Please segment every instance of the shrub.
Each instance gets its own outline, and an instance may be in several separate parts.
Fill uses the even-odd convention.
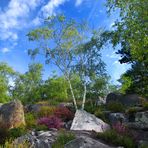
[[[62,121],[60,121],[62,120],[55,116],[51,116],[49,117],[44,117],[39,119],[38,122],[39,125],[44,125],[48,127],[49,128],[54,128],[58,129],[62,127],[63,125]]]
[[[26,134],[27,133],[27,129],[26,131],[25,127],[18,127],[20,128],[15,128],[11,129],[7,132],[9,133],[9,138],[14,139],[21,136]]]
[[[37,123],[36,120],[36,116],[32,113],[26,113],[25,115],[26,127],[30,129],[31,127],[31,129],[35,127]]]
[[[129,114],[135,114],[137,111],[138,110],[134,107],[132,107],[128,109],[126,113]]]
[[[60,107],[56,108],[56,109],[54,113],[55,116],[63,120],[64,121],[68,121],[73,119],[74,115],[74,113],[73,113],[66,107]]]
[[[145,101],[145,103],[144,101],[142,105],[145,110],[148,110],[148,101]]]
[[[50,116],[54,114],[55,108],[54,106],[42,106],[40,109],[39,113],[38,111],[38,117],[42,118],[40,117],[46,117]]]
[[[60,131],[59,136],[58,134],[57,140],[53,143],[52,148],[64,148],[64,145],[70,141],[74,139],[75,139],[75,135],[71,133],[66,131],[67,132],[63,131]]]
[[[130,136],[122,135],[118,134],[114,129],[106,131],[103,133],[99,133],[97,134],[97,138],[104,140],[108,143],[113,144],[117,146],[122,146],[126,148],[135,148],[135,144],[132,138],[128,137]]]
[[[40,101],[35,104],[46,105],[50,105],[49,102],[50,101]]]
[[[105,115],[101,110],[102,109],[97,109],[94,113],[95,116],[102,119],[104,122],[106,120]]]
[[[124,111],[124,107],[121,103],[117,102],[110,102],[107,106],[108,109],[113,112],[123,112]]]
[[[48,129],[49,128],[45,125],[38,125],[40,124],[36,125],[35,130],[38,131],[47,131]]]
[[[25,142],[19,144],[15,144],[12,140],[7,140],[3,146],[0,146],[0,148],[26,148],[30,147],[29,143],[27,141],[23,141]]]

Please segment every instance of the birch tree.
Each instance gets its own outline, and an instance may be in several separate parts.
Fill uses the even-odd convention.
[[[37,41],[38,45],[38,47],[32,50],[31,49],[27,52],[33,57],[38,54],[45,56],[45,60],[47,64],[54,64],[62,73],[65,77],[68,82],[72,97],[75,108],[76,109],[77,109],[77,105],[76,100],[71,82],[71,68],[74,63],[74,59],[75,59],[74,55],[74,51],[78,44],[80,39],[80,35],[79,33],[78,26],[75,21],[71,19],[67,20],[63,15],[58,15],[60,16],[53,16],[46,19],[43,27],[36,29],[31,31],[28,35],[30,41]]]

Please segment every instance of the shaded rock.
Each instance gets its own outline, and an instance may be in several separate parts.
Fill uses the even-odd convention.
[[[145,124],[147,124],[148,126],[148,111],[144,112],[137,112],[135,115],[135,121],[138,122]]]
[[[10,129],[11,128],[15,128],[20,126],[25,125],[24,112],[22,103],[18,100],[13,100],[12,102],[8,103],[5,104],[1,106],[0,111],[0,126],[4,128]]]
[[[110,126],[104,122],[100,119],[89,113],[83,110],[77,110],[75,114],[75,116],[72,123],[71,130],[82,130],[91,131],[93,130],[97,132],[103,132],[111,128],[110,127]]]
[[[58,133],[56,132],[58,131],[53,130],[51,131],[44,131],[32,132],[23,136],[20,137],[15,140],[15,144],[17,145],[17,144],[25,142],[23,141],[28,141],[31,146],[29,147],[34,148],[51,148],[52,143],[54,143],[56,139]]]
[[[136,94],[129,94],[125,95],[120,93],[110,93],[109,95],[108,93],[106,100],[106,104],[109,104],[111,102],[117,102],[121,103],[126,106],[133,106],[137,105],[141,103],[141,97]]]
[[[101,142],[88,137],[79,137],[81,138],[77,138],[71,141],[65,145],[65,148],[111,148],[111,147],[105,144],[101,143]]]
[[[137,112],[135,115],[135,122],[128,123],[128,127],[135,129],[137,129],[148,130],[148,111],[144,112]]]
[[[48,104],[34,104],[30,105],[26,105],[25,107],[25,111],[28,112],[34,112],[35,113],[40,111],[41,107],[46,106],[51,106]]]
[[[120,113],[110,113],[109,118],[109,119],[112,125],[113,124],[114,124],[118,122],[124,123],[128,121],[125,115],[126,114]]]
[[[109,104],[111,102],[120,102],[121,104],[121,99],[123,98],[123,94],[119,93],[109,93],[106,98],[106,104]]]

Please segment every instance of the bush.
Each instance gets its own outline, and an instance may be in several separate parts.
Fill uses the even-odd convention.
[[[45,125],[38,125],[40,124],[36,125],[35,130],[38,131],[47,131],[48,129],[49,128]]]
[[[144,101],[142,105],[145,110],[148,110],[148,101],[145,101],[145,103]]]
[[[52,148],[64,148],[64,145],[70,141],[74,139],[75,139],[75,135],[71,133],[66,131],[67,132],[63,131],[60,131],[59,136],[58,134],[57,140],[53,143]]]
[[[63,120],[64,121],[68,121],[73,119],[74,117],[74,113],[73,113],[66,107],[60,107],[56,108],[56,109],[54,113],[55,116]]]
[[[118,134],[114,129],[113,130],[109,130],[104,132],[105,133],[99,133],[97,134],[97,138],[101,139],[107,142],[107,143],[114,144],[116,146],[122,146],[126,148],[135,148],[135,144],[132,138],[128,137],[130,136],[122,135]]]
[[[121,103],[117,102],[111,102],[107,105],[107,109],[113,112],[124,112],[125,108]]]
[[[26,113],[25,115],[26,127],[30,129],[31,127],[31,129],[35,127],[37,123],[36,120],[36,116],[32,113]]]
[[[20,128],[15,128],[11,129],[8,131],[10,140],[11,139],[14,139],[21,136],[26,134],[27,133],[27,129],[26,131],[25,127],[18,127]]]
[[[54,114],[55,108],[54,106],[42,106],[40,109],[39,113],[38,111],[38,117],[42,118],[40,117],[46,117],[50,116]]]
[[[126,113],[129,114],[135,114],[137,111],[138,110],[134,107],[132,107],[128,109]]]
[[[25,142],[19,144],[15,144],[12,140],[7,140],[9,141],[6,141],[4,145],[0,146],[0,148],[26,148],[30,147],[29,143],[27,141],[23,141]]]
[[[105,114],[100,110],[102,109],[97,109],[94,113],[95,116],[102,119],[104,121],[106,121]]]
[[[62,123],[61,119],[57,118],[59,117],[53,116],[49,116],[51,117],[44,117],[39,119],[38,122],[39,125],[44,125],[48,127],[50,130],[50,128],[54,128],[58,129],[63,127],[63,123]]]

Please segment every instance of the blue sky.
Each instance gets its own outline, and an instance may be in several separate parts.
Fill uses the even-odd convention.
[[[50,15],[61,13],[64,13],[68,17],[72,17],[78,21],[83,20],[87,20],[90,26],[94,28],[98,28],[102,27],[108,29],[112,29],[112,26],[117,17],[117,13],[112,14],[112,16],[107,16],[105,4],[105,0],[0,0],[0,62],[7,62],[11,66],[17,71],[23,73],[27,71],[28,65],[31,61],[30,57],[27,54],[27,50],[31,47],[31,43],[28,40],[26,34],[32,29],[37,27],[42,24],[44,18]],[[119,79],[120,75],[125,72],[129,65],[121,65],[117,60],[121,57],[115,54],[115,50],[113,50],[111,46],[109,46],[102,50],[102,58],[104,62],[105,62],[107,66],[107,70],[111,77],[113,83],[117,83],[117,79]],[[54,66],[48,65],[44,65],[44,80],[48,77],[55,68]],[[42,63],[44,64],[44,59],[37,59]]]

